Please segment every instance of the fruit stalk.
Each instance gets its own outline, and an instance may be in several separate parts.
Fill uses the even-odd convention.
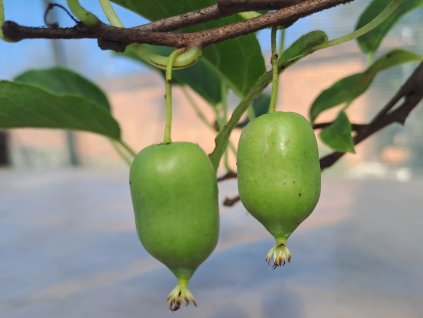
[[[97,17],[93,14],[84,8],[80,5],[79,0],[67,0],[67,4],[70,9],[77,19],[88,26],[94,26],[99,21]]]
[[[164,139],[162,143],[167,144],[171,143],[171,136],[172,114],[172,73],[173,65],[177,57],[187,50],[183,47],[182,49],[178,49],[172,52],[170,56],[169,55],[169,60],[166,68],[165,81],[166,92],[165,96],[166,104],[166,118],[165,122]]]
[[[272,73],[272,91],[270,104],[269,108],[269,112],[274,112],[276,111],[276,107],[278,91],[278,81],[279,77],[278,70],[278,54],[276,44],[277,28],[278,27],[274,26],[271,31],[271,47],[272,53],[271,57]]]

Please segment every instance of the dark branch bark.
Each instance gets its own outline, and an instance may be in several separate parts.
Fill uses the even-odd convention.
[[[142,43],[175,47],[185,47],[196,46],[203,47],[239,36],[249,34],[265,28],[277,25],[286,26],[303,17],[354,0],[305,0],[274,12],[267,13],[256,18],[198,32],[188,33],[156,32],[159,30],[165,30],[169,31],[177,29],[210,19],[215,19],[228,15],[224,12],[216,13],[216,8],[212,7],[178,16],[172,17],[135,28],[128,29],[113,27],[100,22],[91,28],[80,23],[72,28],[41,28],[25,27],[9,21],[2,26],[3,33],[8,40],[19,41],[25,39],[43,38],[52,39],[71,39],[94,38],[103,43],[102,48],[107,49],[107,43],[112,42],[112,48],[121,47],[133,43]]]
[[[223,11],[230,11],[235,9],[243,11],[262,10],[275,10],[280,9],[294,5],[303,1],[301,0],[218,0],[218,8]]]
[[[369,124],[357,126],[357,134],[353,139],[355,145],[360,143],[377,132],[394,123],[404,124],[410,113],[423,99],[423,63],[420,64],[399,90],[372,120]],[[345,155],[345,153],[339,152],[334,152],[325,156],[320,159],[320,164],[322,171],[332,166],[341,158]],[[240,198],[237,196],[235,197],[225,199],[224,204],[226,206],[232,206],[238,202]],[[235,178],[237,174],[232,173],[219,177],[219,181]],[[403,100],[401,104],[394,108],[400,100]]]
[[[139,26],[132,28],[135,29],[145,31],[160,31],[158,32],[172,31],[198,24],[207,22],[212,20],[221,18],[226,16],[232,14],[231,12],[223,12],[219,9],[217,5],[214,5],[209,7],[197,10],[179,15],[155,21],[145,25]]]

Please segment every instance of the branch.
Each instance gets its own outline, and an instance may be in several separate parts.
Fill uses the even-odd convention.
[[[303,2],[302,0],[218,0],[218,8],[223,11],[231,11],[235,9],[245,11],[260,10],[275,10],[287,7]]]
[[[322,129],[334,123],[332,122],[325,122],[321,123],[317,123],[313,125],[313,129],[316,130]],[[351,127],[352,131],[358,131],[368,126],[367,124],[363,124],[351,123]]]
[[[360,130],[353,140],[355,146],[370,136],[389,125],[395,123],[404,124],[411,111],[416,107],[423,98],[423,63],[420,63],[414,72],[395,95],[365,128]],[[322,170],[330,167],[340,159],[345,153],[339,152],[335,152],[324,157],[320,161]],[[396,109],[392,110],[397,103],[403,99],[403,101]]]
[[[5,22],[2,27],[5,37],[12,41],[19,41],[25,39],[43,38],[52,39],[70,39],[95,38],[101,43],[120,43],[124,46],[133,43],[142,43],[174,47],[189,47],[194,46],[203,47],[226,40],[258,31],[262,29],[278,25],[287,26],[301,18],[338,5],[354,1],[355,0],[304,0],[279,10],[262,15],[256,18],[201,31],[189,33],[178,33],[151,31],[152,30],[172,30],[177,29],[210,19],[218,19],[229,14],[213,7],[165,19],[135,28],[124,29],[110,26],[100,22],[93,26],[89,27],[81,23],[71,28],[58,28],[44,27],[38,28],[22,26],[10,21]],[[244,11],[242,9],[234,8],[232,13]],[[103,45],[102,49],[108,49],[107,45]],[[272,8],[271,3],[265,8]],[[270,2],[284,2],[280,0]],[[202,17],[204,10],[206,15]],[[111,45],[115,48],[120,46]]]
[[[423,63],[420,64],[399,90],[372,120],[369,124],[356,126],[357,135],[353,139],[355,145],[360,143],[377,132],[394,123],[398,123],[403,125],[411,112],[420,103],[423,98]],[[320,159],[320,165],[322,171],[332,166],[341,158],[346,154],[342,152],[334,152],[325,156]],[[225,199],[223,204],[226,206],[232,206],[240,200],[239,196]],[[227,174],[219,178],[220,181],[237,177],[235,173]],[[395,108],[395,107],[401,99],[403,102]]]

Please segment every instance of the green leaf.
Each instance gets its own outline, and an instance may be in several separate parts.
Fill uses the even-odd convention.
[[[282,57],[279,62],[279,66],[294,62],[298,59],[314,52],[314,48],[328,41],[328,37],[326,33],[320,30],[316,30],[308,33],[302,36],[295,41],[290,47],[286,49]]]
[[[351,125],[345,112],[341,111],[335,121],[330,125],[324,128],[320,133],[320,137],[323,142],[330,147],[336,151],[345,152],[355,153],[353,140],[352,137],[352,132]]]
[[[55,128],[87,131],[97,133],[111,138],[116,140],[120,140],[120,129],[118,124],[107,109],[88,99],[73,95],[56,95],[44,89],[28,84],[6,81],[0,81],[0,129],[19,128]]]
[[[68,69],[56,67],[53,68],[36,70],[29,70],[17,76],[14,81],[29,84],[46,90],[55,95],[73,95],[88,99],[109,110],[110,110],[110,104],[107,97],[101,89],[93,83],[80,75]]]
[[[206,47],[203,51],[203,58],[214,67],[236,93],[241,96],[245,95],[254,84],[257,78],[266,71],[264,61],[259,44],[254,34],[250,34]],[[149,1],[123,0],[113,0],[114,2],[123,6],[153,21],[163,18],[214,5],[217,2],[213,0],[181,0],[177,1],[171,0]],[[213,21],[183,30],[189,32],[203,30],[244,20],[240,17],[236,15],[216,21]]]
[[[310,117],[313,123],[320,113],[344,103],[348,105],[365,92],[369,88],[377,74],[381,71],[409,62],[423,61],[423,56],[410,51],[399,49],[395,49],[382,56],[371,65],[368,69],[363,72],[354,74],[344,78],[338,81],[329,88],[323,91],[315,100],[310,109]]]
[[[311,107],[310,112],[310,119],[314,122],[318,115],[322,112],[329,109],[344,103],[349,104],[357,97],[364,93],[370,85],[373,79],[365,74],[367,73],[357,73],[344,78],[338,81],[333,85],[329,88],[325,90],[316,98]]]
[[[197,63],[190,67],[174,71],[172,75],[173,79],[173,84],[178,85],[188,85],[197,93],[201,96],[211,105],[218,105],[221,101],[221,76],[212,65],[211,65],[204,59],[200,59]],[[164,78],[165,72],[162,70],[157,68],[146,62],[134,54],[125,54],[124,56],[131,58],[140,62],[147,66],[153,70],[159,72]],[[158,46],[150,46],[150,50],[151,50],[158,54],[165,55],[169,55],[172,51],[171,49]]]
[[[201,60],[191,67],[176,71],[172,74],[175,79],[174,83],[178,85],[188,85],[201,96],[211,105],[216,105],[220,103],[222,99],[221,90],[221,79],[219,73],[216,72],[215,68],[208,63],[204,60]]]
[[[261,93],[253,102],[253,108],[254,114],[256,118],[267,113],[268,113],[270,104],[271,96],[267,93]],[[250,122],[249,118],[247,117],[246,119],[242,121],[235,127],[240,128],[241,128],[245,126]]]
[[[375,74],[386,69],[401,65],[405,63],[423,61],[423,55],[418,54],[412,51],[400,49],[395,49],[385,54],[376,60],[370,67],[367,72],[373,73]]]
[[[383,23],[371,31],[361,37],[358,38],[357,41],[361,49],[365,53],[372,54],[376,52],[387,33],[391,30],[401,17],[410,12],[418,8],[423,6],[423,0],[405,0],[392,15],[387,18]],[[392,0],[373,0],[361,15],[356,26],[356,30],[365,25],[375,18]]]

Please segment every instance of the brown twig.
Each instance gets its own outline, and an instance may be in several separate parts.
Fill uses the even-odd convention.
[[[217,14],[216,9],[209,9],[207,19],[200,19],[201,14],[196,11],[192,14],[191,18],[183,20],[183,15],[168,18],[148,25],[135,28],[118,28],[99,22],[94,27],[89,27],[81,23],[71,28],[43,28],[21,26],[14,22],[8,21],[3,24],[2,29],[6,38],[13,41],[19,41],[25,39],[43,38],[52,39],[71,39],[94,38],[103,43],[102,49],[109,48],[104,44],[109,42],[114,43],[112,48],[116,48],[116,42],[126,45],[132,43],[142,43],[175,47],[185,47],[196,46],[203,47],[239,36],[251,33],[276,25],[286,26],[301,18],[338,5],[354,1],[355,0],[305,0],[276,11],[264,14],[256,18],[197,32],[187,33],[159,32],[150,30],[165,30],[169,31],[191,25],[198,22],[203,22],[211,17],[215,19],[228,15],[224,11]],[[190,14],[186,13],[185,18]],[[237,12],[238,8],[233,11]]]
[[[396,94],[373,119],[368,125],[359,131],[353,140],[355,145],[357,145],[370,136],[389,125],[395,123],[404,124],[411,111],[416,107],[423,98],[423,63],[421,63]],[[321,169],[323,170],[330,167],[340,159],[345,153],[339,152],[335,152],[320,159]],[[398,107],[394,109],[395,105],[402,99],[404,100]]]
[[[357,130],[357,134],[353,139],[355,145],[360,143],[372,135],[386,127],[394,123],[404,124],[410,113],[423,99],[423,63],[420,63],[419,65],[413,73],[391,99],[372,120],[368,125],[360,125]],[[320,165],[322,171],[332,166],[341,158],[346,154],[342,152],[334,152],[325,156],[320,159]],[[223,204],[226,206],[232,206],[240,200],[239,196],[225,199]],[[236,177],[236,175],[232,174],[229,176],[223,176],[221,180],[225,180]],[[401,99],[403,102],[395,108],[395,107]]]
[[[218,5],[219,9],[223,11],[230,11],[235,9],[245,11],[260,10],[275,10],[291,6],[302,2],[302,0],[219,0]]]
[[[316,130],[322,129],[331,125],[334,122],[324,122],[320,123],[317,123],[313,125],[313,129]],[[351,123],[352,132],[353,131],[358,131],[366,127],[367,125],[368,124],[363,124]]]

